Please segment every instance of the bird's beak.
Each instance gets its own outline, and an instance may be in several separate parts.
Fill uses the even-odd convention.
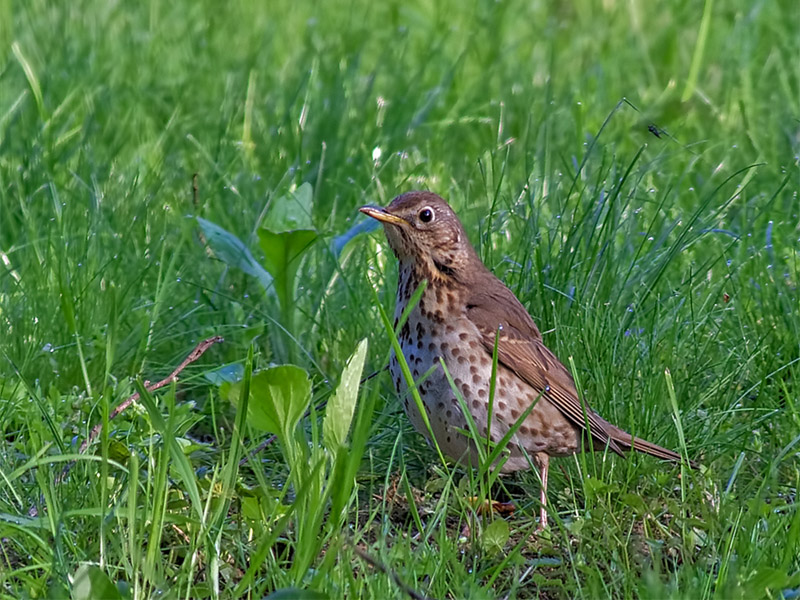
[[[408,222],[404,219],[389,212],[385,209],[380,207],[371,206],[367,205],[360,208],[360,212],[381,222],[396,225],[408,225]]]

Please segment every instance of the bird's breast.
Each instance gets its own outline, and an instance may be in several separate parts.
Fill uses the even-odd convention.
[[[471,382],[489,378],[480,369],[477,330],[456,307],[449,305],[446,295],[429,285],[399,331],[398,341],[428,418],[430,430],[426,424],[414,398],[410,393],[397,356],[393,353],[390,362],[390,370],[396,390],[402,399],[404,408],[415,429],[430,440],[432,432],[444,453],[459,460],[468,449],[467,441],[457,430],[468,430],[468,424],[456,393],[447,378],[448,373],[464,402],[469,403],[477,390]],[[411,296],[419,284],[415,277],[401,270],[395,314],[395,324],[399,322]],[[472,339],[473,356],[469,356],[470,338]]]
[[[483,344],[482,335],[475,324],[466,316],[466,304],[459,304],[447,290],[429,286],[400,329],[398,341],[428,419],[430,430],[407,384],[397,356],[393,353],[390,362],[390,370],[396,390],[402,399],[404,408],[415,429],[429,439],[434,436],[443,453],[459,461],[477,465],[477,451],[471,437],[460,432],[471,430],[465,413],[470,417],[479,437],[490,436],[493,442],[498,442],[531,404],[535,405],[523,422],[509,444],[511,455],[503,470],[508,471],[528,468],[529,463],[521,448],[529,453],[544,452],[555,455],[568,454],[575,451],[577,439],[573,427],[553,405],[506,367],[499,363],[496,371],[491,416],[488,411],[492,382],[492,357]],[[408,304],[408,299],[418,284],[409,276],[404,277],[401,272],[395,316],[396,327]],[[563,435],[552,435],[563,430]]]

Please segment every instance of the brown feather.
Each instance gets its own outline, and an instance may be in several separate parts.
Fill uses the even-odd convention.
[[[629,433],[607,422],[607,431],[616,442],[625,450],[631,449],[663,459],[675,462],[680,462],[684,459],[680,454],[638,437],[634,437]],[[689,460],[689,463],[692,468],[697,468],[698,464],[694,461]]]
[[[481,333],[484,349],[490,354],[494,352],[495,338],[498,331],[498,362],[510,369],[555,405],[572,423],[584,430],[588,427],[597,448],[607,446],[613,451],[621,455],[623,450],[632,449],[667,460],[681,462],[679,454],[632,435],[606,421],[591,409],[588,403],[580,401],[572,376],[567,369],[543,343],[540,333],[533,320],[513,293],[496,277],[486,270],[479,277],[494,279],[491,285],[473,286],[467,301],[467,315]]]
[[[571,375],[539,338],[524,333],[512,323],[519,314],[513,305],[505,304],[501,307],[478,304],[488,296],[479,294],[467,302],[467,315],[480,331],[484,348],[489,354],[493,354],[496,334],[499,330],[498,347],[498,361],[513,372],[549,400],[574,424],[584,430],[589,426],[592,438],[603,445],[607,444],[612,451],[622,455],[622,450],[606,430],[607,423],[586,404],[581,404]],[[526,330],[540,333],[528,314],[524,312],[528,319]],[[510,297],[522,308],[518,301],[509,291]],[[501,314],[506,318],[497,318]]]

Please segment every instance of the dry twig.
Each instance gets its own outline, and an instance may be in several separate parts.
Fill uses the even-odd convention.
[[[213,345],[223,341],[222,336],[214,336],[199,343],[185,359],[167,377],[156,383],[152,384],[145,382],[145,389],[150,392],[157,390],[177,380],[179,374],[190,364],[194,362],[198,359]],[[139,393],[135,392],[118,405],[109,415],[109,421],[115,418],[140,397]],[[87,438],[81,445],[79,449],[79,453],[83,453],[95,440],[101,432],[104,424],[101,422],[94,427]],[[58,479],[58,481],[63,480],[71,467],[72,463],[68,463]]]

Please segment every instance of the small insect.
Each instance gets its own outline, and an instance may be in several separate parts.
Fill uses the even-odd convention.
[[[728,303],[730,299],[730,295],[727,293],[723,293],[723,299],[724,303]]]
[[[661,139],[661,135],[663,131],[659,129],[656,125],[652,123],[648,125],[648,131],[655,136],[660,139]]]

